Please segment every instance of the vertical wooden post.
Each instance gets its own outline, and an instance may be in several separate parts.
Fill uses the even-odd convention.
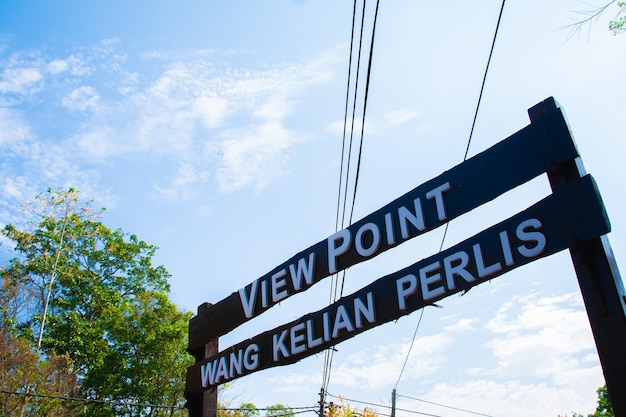
[[[396,389],[395,387],[392,391],[391,406],[391,410],[390,417],[395,417],[396,415],[396,400],[397,394]]]
[[[205,391],[201,394],[193,394],[185,391],[185,397],[187,401],[185,405],[189,412],[189,417],[217,417],[217,388]],[[203,349],[189,350],[189,353],[194,356],[196,363],[208,358],[217,354],[219,349],[219,337],[211,340],[205,345]],[[198,315],[210,308],[212,304],[208,302],[198,306]]]
[[[570,246],[570,255],[572,259],[590,323],[615,416],[626,417],[626,355],[626,292],[607,237],[603,236],[587,242],[573,242]],[[581,161],[579,159],[556,165],[547,174],[553,191],[584,175],[585,171]],[[528,110],[531,123],[555,111],[562,111],[556,101],[551,97]]]

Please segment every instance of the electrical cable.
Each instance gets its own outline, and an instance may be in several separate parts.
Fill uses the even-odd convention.
[[[335,232],[339,231],[339,218],[342,195],[343,174],[345,151],[346,142],[347,120],[349,102],[351,78],[352,62],[354,43],[354,39],[356,16],[356,12],[357,0],[354,0],[353,8],[350,43],[348,69],[348,74],[346,86],[346,90],[343,131],[340,168],[337,198]],[[324,359],[324,363],[322,379],[322,392],[327,383],[329,376],[328,374],[333,350],[325,350]],[[331,284],[328,305],[332,304],[337,292],[338,280],[338,274],[334,274],[331,279]],[[348,180],[348,173],[346,168],[346,183]]]
[[[380,407],[385,408],[391,410],[392,408],[391,406],[363,401],[351,399],[344,397],[335,396],[327,392],[327,395],[332,397],[354,403],[358,403],[375,407]],[[402,411],[410,413],[433,417],[442,417],[438,415],[416,411],[415,410],[401,409],[396,408],[396,411]],[[391,417],[391,415],[377,412],[375,414],[379,416]]]
[[[490,64],[494,49],[497,37],[506,0],[502,0],[501,6],[489,54],[485,70],[483,77],[475,111],[464,155],[463,162],[467,160],[468,153],[473,135],[482,98]],[[449,226],[449,221],[445,226],[443,236],[439,250],[441,253]]]
[[[467,143],[464,155],[463,162],[467,160],[469,149],[473,135],[480,106],[492,57],[501,21],[506,0],[502,0],[501,6],[488,58],[482,81],[479,95]],[[441,253],[446,238],[449,226],[449,221],[445,225],[444,231],[439,250]],[[406,365],[411,349],[409,349],[405,361],[394,389],[397,388]],[[421,322],[424,309],[422,309],[422,314],[419,319],[415,330],[411,344],[411,348],[414,342]]]
[[[354,51],[355,24],[356,20],[357,0],[355,0],[353,10],[348,77],[346,96],[346,102],[344,114],[344,125],[339,187],[337,203],[336,224],[335,231],[339,230],[339,212],[340,202],[342,199],[341,186],[344,185],[343,198],[343,207],[340,227],[343,229],[345,225],[345,216],[347,196],[347,191],[350,173],[351,158],[354,127],[354,115],[356,111],[356,106],[360,66],[360,60],[364,27],[364,23],[366,4],[366,0],[363,0],[363,8],[361,16],[361,23],[357,59],[353,102],[352,111],[350,135],[347,155],[347,159],[344,182],[343,168],[345,156],[345,148],[350,90],[352,59]],[[322,385],[322,392],[328,386],[330,379],[330,370],[332,366],[332,360],[334,353],[334,348],[325,350],[324,361],[324,367]],[[331,290],[329,298],[329,305],[337,300],[337,294],[339,274],[334,274],[331,283]],[[342,283],[345,278],[345,270],[343,273]]]
[[[489,417],[493,417],[493,416],[486,414],[476,412],[465,409],[460,408],[446,405],[421,399],[403,395],[398,394],[397,397],[401,397],[434,405],[455,410],[469,413],[482,416]]]
[[[352,114],[349,144],[344,186],[343,203],[343,209],[341,219],[341,228],[345,227],[345,221],[347,197],[351,160],[357,97],[358,91],[361,57],[363,42],[365,14],[367,1],[363,0],[363,4],[356,69]],[[373,24],[368,63],[363,109],[359,147],[351,207],[349,219],[351,225],[354,210],[356,195],[361,164],[364,133],[365,118],[371,73],[375,34],[379,5],[379,0],[377,0]],[[330,381],[332,362],[335,350],[332,348],[325,351],[325,363],[324,367],[322,391],[327,387]],[[342,172],[345,147],[345,139],[347,124],[347,111],[348,105],[346,102],[346,112],[344,115],[344,141],[342,147]],[[355,2],[353,16],[352,32],[350,54],[352,56],[353,49],[352,44],[354,37],[354,26],[356,11],[356,0]],[[346,272],[342,270],[341,287],[339,293],[340,298],[343,294]],[[333,302],[337,300],[337,279],[336,277],[334,294],[332,298]],[[336,230],[339,216],[337,212],[336,221]],[[338,208],[341,197],[342,196],[338,196]],[[343,176],[340,177],[340,188]],[[349,87],[350,80],[347,81]],[[348,101],[349,94],[346,95]]]
[[[380,0],[377,0],[376,5],[372,29],[372,33],[370,45],[369,57],[367,71],[362,118],[359,151],[357,160],[357,164],[353,194],[352,204],[349,222],[351,225],[354,209],[356,196],[359,177],[362,155],[362,154],[365,120],[368,99],[369,87],[370,83],[374,45],[377,20]]]
[[[10,395],[14,395],[28,397],[33,397],[46,398],[89,403],[104,404],[131,407],[149,408],[170,409],[180,409],[185,408],[181,405],[163,405],[147,403],[134,403],[130,402],[101,399],[93,399],[47,394],[41,394],[30,392],[9,391],[4,389],[0,389],[0,392]]]
[[[102,399],[93,399],[59,395],[45,394],[40,394],[33,392],[27,392],[11,391],[0,388],[0,392],[4,394],[26,397],[35,397],[89,403],[140,408],[171,409],[184,409],[184,405],[164,405],[148,403],[135,403],[131,402]],[[284,414],[272,414],[271,417],[282,417],[309,412],[317,412],[317,406],[303,406],[301,407],[289,407]],[[275,409],[270,407],[262,408],[238,408],[218,407],[218,410],[229,411],[270,411]]]
[[[415,341],[418,330],[423,317],[424,309],[423,307],[420,311],[420,314],[417,325],[414,332],[413,337],[408,350],[404,363],[400,372],[400,374],[394,387],[394,391],[397,388],[406,366],[413,346]]]

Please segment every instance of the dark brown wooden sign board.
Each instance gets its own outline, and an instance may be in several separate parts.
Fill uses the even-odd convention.
[[[198,362],[188,369],[186,391],[190,416],[200,416],[191,411],[201,409],[202,393],[223,383],[260,370],[294,363],[365,331],[503,274],[517,267],[568,248],[572,256],[616,415],[626,415],[626,362],[626,300],[622,281],[605,236],[610,227],[599,193],[591,177],[585,176],[576,148],[563,114],[554,99],[550,98],[528,110],[532,124],[487,150],[416,188],[344,230],[308,248],[224,300],[199,312],[189,323],[189,349]],[[205,355],[205,346],[219,337],[295,293],[301,292],[335,272],[371,258],[405,241],[435,228],[546,172],[553,190],[552,194],[531,207],[455,246],[378,280],[328,307],[234,345],[217,354]]]
[[[269,295],[264,307],[262,287],[271,288],[272,276],[283,271],[290,271],[290,265],[297,267],[301,260],[308,260],[314,257],[313,276],[310,284],[303,282],[299,289],[295,288],[291,279],[286,280],[283,290],[289,296],[306,290],[316,283],[338,271],[369,259],[414,237],[427,232],[463,214],[548,171],[553,164],[563,163],[579,156],[566,123],[560,111],[530,125],[490,148],[412,190],[385,206],[348,227],[349,232],[353,237],[368,224],[375,224],[385,235],[376,251],[368,256],[360,256],[354,244],[344,253],[336,257],[336,271],[330,271],[328,254],[330,237],[300,252],[271,271],[191,319],[189,326],[189,350],[201,349],[208,341],[225,334],[276,304]],[[422,231],[409,223],[403,237],[398,212],[404,210],[415,212],[415,199],[421,199],[424,222]],[[436,201],[437,193],[429,200],[428,194],[448,183],[450,190],[440,192],[446,208],[446,219],[440,219]],[[252,314],[247,318],[241,298],[241,291],[248,295],[253,293],[253,286],[257,289]],[[391,228],[396,243],[388,244],[386,214],[391,214]]]

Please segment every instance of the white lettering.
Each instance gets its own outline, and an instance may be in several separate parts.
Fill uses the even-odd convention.
[[[276,303],[285,298],[288,297],[288,292],[284,288],[282,291],[278,291],[282,288],[287,284],[285,277],[287,273],[286,269],[282,269],[282,270],[272,275],[271,279],[272,297],[272,302]]]
[[[434,274],[429,276],[428,274],[441,268],[440,262],[438,261],[424,267],[419,270],[420,281],[423,299],[425,301],[437,297],[445,292],[445,288],[442,286],[437,287],[431,290],[429,287],[429,285],[437,282],[442,280],[441,274],[438,272]]]
[[[511,266],[515,264],[514,260],[510,242],[507,231],[503,231],[499,234],[503,252],[504,258],[506,266]]]
[[[411,213],[406,207],[402,206],[398,209],[398,220],[400,224],[401,233],[402,239],[407,239],[410,237],[407,220],[420,231],[425,230],[425,227],[420,197],[414,200],[414,206],[415,214]]]
[[[240,298],[244,312],[246,318],[251,318],[253,315],[258,284],[258,280],[255,280],[251,285],[250,293],[248,294],[245,287],[239,290]]]
[[[259,366],[259,357],[258,353],[260,348],[258,344],[252,344],[247,346],[244,354],[244,366],[246,370],[251,371],[255,369]]]
[[[347,252],[351,244],[351,233],[348,229],[344,229],[337,232],[328,238],[328,258],[329,266],[328,271],[332,274],[338,271],[336,264],[336,258],[341,255]],[[338,240],[341,240],[341,244],[338,248],[336,245]]]
[[[286,346],[284,340],[287,335],[287,330],[283,330],[278,338],[276,334],[273,335],[273,361],[276,362],[280,359],[279,357],[279,353],[286,358],[290,356]]]
[[[229,378],[231,378],[236,374],[234,373],[241,374],[242,370],[242,368],[243,350],[242,352],[241,348],[240,350],[231,353],[230,356],[230,369]]]
[[[215,379],[215,371],[217,367],[216,364],[217,360],[201,365],[201,379],[202,387],[207,387],[213,384]]]
[[[372,292],[368,292],[366,296],[367,302],[367,307],[360,298],[356,298],[354,301],[354,307],[355,323],[357,328],[362,328],[364,324],[362,319],[364,318],[370,323],[375,322],[375,309]]]
[[[535,257],[541,254],[546,248],[546,238],[544,234],[536,230],[541,228],[542,226],[541,222],[537,219],[532,218],[520,223],[516,230],[516,235],[522,242],[535,242],[534,247],[529,247],[525,245],[522,245],[517,248],[519,253],[527,258]],[[528,231],[528,229],[532,229],[536,231]]]
[[[483,256],[482,249],[479,243],[473,245],[473,250],[479,277],[483,278],[498,272],[503,269],[502,268],[501,264],[498,262],[489,266],[485,266]]]
[[[447,218],[443,197],[443,192],[451,190],[452,188],[449,182],[447,182],[427,193],[426,196],[429,200],[435,199],[436,206],[438,215],[438,218],[441,222]]]
[[[339,305],[337,311],[335,318],[333,329],[332,337],[337,338],[340,330],[345,329],[350,332],[354,330],[354,326],[350,318],[349,314],[348,314],[344,305]]]
[[[322,338],[321,337],[315,338],[314,335],[314,324],[312,320],[307,320],[306,324],[307,332],[307,344],[308,348],[312,348],[322,344],[323,342]]]
[[[330,329],[331,325],[330,324],[330,315],[328,312],[324,312],[323,315],[323,329],[324,341],[327,342],[331,340]]]
[[[261,280],[261,289],[262,303],[262,307],[267,309],[268,305],[268,284],[267,280],[263,280],[262,282]]]
[[[407,308],[406,303],[406,298],[411,295],[415,293],[417,289],[417,279],[415,275],[411,274],[399,278],[396,282],[398,301],[398,305],[401,310],[405,310]]]
[[[454,279],[455,276],[459,276],[469,283],[475,281],[475,278],[465,269],[469,263],[469,256],[465,251],[460,251],[448,256],[443,259],[444,271],[446,278],[448,289],[451,290],[456,288],[456,282]]]
[[[395,237],[394,233],[393,224],[392,213],[386,213],[384,217],[385,221],[386,236],[387,240],[387,244],[391,245],[395,243]]]
[[[314,276],[315,252],[311,252],[309,255],[308,263],[304,257],[298,260],[297,265],[297,270],[294,264],[289,265],[290,274],[294,289],[298,291],[302,289],[302,282],[303,276],[307,285],[312,285]]]
[[[377,226],[373,223],[367,223],[360,227],[356,234],[356,240],[355,238],[357,252],[362,256],[369,256],[375,253],[378,249],[380,245],[380,232]],[[372,245],[368,248],[363,247],[363,235],[366,231],[370,231],[372,235]]]
[[[296,354],[301,353],[305,351],[307,347],[306,343],[302,343],[306,341],[306,335],[302,332],[305,328],[306,324],[304,323],[300,323],[290,328],[291,352],[291,354]]]
[[[219,358],[219,363],[214,382],[218,383],[221,377],[227,379],[228,377],[228,367],[226,363],[226,358],[223,356]]]

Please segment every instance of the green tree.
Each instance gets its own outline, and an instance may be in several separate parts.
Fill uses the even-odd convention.
[[[75,395],[77,387],[77,377],[69,370],[67,358],[50,354],[43,361],[32,347],[24,340],[18,338],[0,329],[0,383],[3,393],[0,397],[0,416],[10,416],[20,414],[26,407],[30,405],[31,414],[52,417],[61,416],[66,417],[74,415],[75,408],[71,404],[52,397],[65,397]],[[38,394],[43,395],[36,402],[30,401],[30,397],[24,388],[29,385],[36,385]]]
[[[610,398],[607,389],[606,385],[605,385],[597,389],[598,399],[598,404],[596,410],[593,414],[589,414],[588,417],[613,417],[615,416]]]
[[[270,417],[292,417],[295,415],[291,407],[287,405],[279,404],[270,405],[266,408],[262,409],[257,408],[253,403],[243,403],[237,408],[228,408],[218,403],[218,417],[255,417],[259,416]]]
[[[154,266],[151,262],[157,248],[119,230],[111,230],[96,219],[103,211],[94,211],[88,203],[80,203],[80,193],[73,188],[66,191],[49,191],[37,198],[38,204],[27,207],[29,222],[23,229],[7,224],[2,233],[15,244],[16,256],[2,266],[2,298],[8,300],[5,307],[0,308],[0,318],[6,332],[31,342],[37,353],[65,356],[78,378],[78,395],[98,401],[86,404],[86,414],[94,416],[132,415],[136,416],[185,415],[182,405],[186,368],[193,362],[185,350],[187,329],[190,314],[181,312],[169,301],[169,274],[163,266]]]
[[[293,417],[294,415],[293,411],[288,405],[284,405],[279,403],[279,404],[272,405],[268,407],[265,413],[266,416],[281,417]]]

